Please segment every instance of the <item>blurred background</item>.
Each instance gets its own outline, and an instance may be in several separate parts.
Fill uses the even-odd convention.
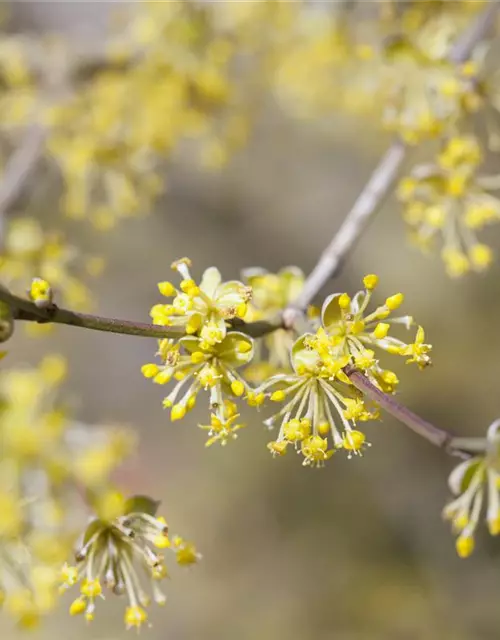
[[[367,426],[368,439],[373,445],[363,458],[349,461],[339,454],[324,470],[304,468],[293,454],[274,460],[266,449],[269,435],[253,410],[245,416],[248,427],[228,447],[204,449],[204,434],[195,426],[206,417],[204,402],[183,422],[171,424],[161,405],[163,390],[145,380],[139,370],[156,352],[156,340],[59,327],[49,336],[34,341],[18,330],[9,346],[9,363],[38,363],[44,352],[62,352],[71,364],[66,390],[78,419],[90,423],[118,423],[133,426],[141,438],[138,450],[117,477],[126,492],[151,494],[162,501],[161,511],[174,531],[195,542],[204,560],[186,572],[173,567],[165,609],[151,608],[152,629],[141,631],[152,640],[256,640],[330,640],[490,639],[500,637],[500,545],[481,531],[475,553],[467,561],[456,557],[453,538],[440,512],[449,496],[446,481],[454,462],[389,417]],[[106,273],[92,286],[101,315],[147,321],[150,307],[158,301],[157,282],[169,278],[171,260],[188,255],[198,277],[206,266],[217,265],[226,279],[237,278],[244,267],[261,266],[272,271],[293,263],[308,272],[348,211],[390,140],[354,117],[331,118],[326,127],[290,118],[271,105],[256,126],[248,145],[217,173],[204,172],[186,159],[169,170],[168,189],[148,218],[126,221],[106,234],[55,217],[51,193],[36,206],[42,223],[62,225],[76,246],[107,259]],[[342,274],[323,292],[356,291],[365,272],[380,274],[380,300],[400,290],[407,296],[404,309],[422,323],[434,348],[433,367],[423,371],[395,363],[401,381],[400,400],[429,420],[459,435],[483,435],[490,422],[500,416],[499,370],[500,266],[498,262],[483,276],[471,275],[459,281],[449,280],[437,255],[423,256],[407,242],[399,205],[391,198],[380,211],[346,263]],[[99,38],[115,2],[13,2],[12,7],[15,29],[52,30]],[[32,637],[42,640],[57,637],[108,639],[123,637],[123,604],[110,598],[89,627],[83,620],[69,620],[66,609],[70,596]],[[14,640],[24,635],[2,621],[2,637]],[[500,231],[492,227],[487,242],[499,248]]]

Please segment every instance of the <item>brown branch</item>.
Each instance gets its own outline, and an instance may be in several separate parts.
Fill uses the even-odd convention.
[[[397,139],[383,157],[343,222],[340,228],[322,254],[315,267],[306,280],[304,287],[298,298],[294,301],[293,306],[301,310],[305,310],[326,283],[340,271],[343,262],[363,233],[372,217],[379,209],[390,189],[398,177],[400,168],[405,158],[407,149],[405,144]]]
[[[456,438],[450,433],[432,424],[397,401],[394,396],[386,394],[373,384],[363,373],[351,366],[347,366],[344,370],[351,381],[364,395],[374,401],[403,424],[435,446],[444,449],[448,454],[464,458],[469,458],[471,454],[485,451],[485,440],[470,443],[468,438]]]
[[[141,337],[168,338],[178,339],[185,335],[183,327],[165,327],[153,324],[104,317],[72,311],[53,305],[47,308],[39,308],[34,302],[17,296],[0,286],[0,301],[7,303],[12,309],[14,320],[42,323],[60,324],[93,330]],[[233,323],[234,329],[241,331],[252,337],[258,337],[267,332],[268,324],[259,322],[248,323],[238,320]]]
[[[24,187],[31,176],[39,161],[42,155],[46,133],[45,129],[40,125],[36,124],[28,128],[20,145],[13,153],[8,162],[0,181],[0,220],[3,220],[4,216],[16,203],[22,192]]]
[[[380,208],[397,178],[408,149],[402,141],[398,140],[392,144],[379,163],[336,234],[321,255],[316,265],[306,280],[303,290],[292,306],[296,310],[304,311],[328,281],[339,273],[344,260],[353,248],[370,221]],[[485,9],[471,26],[460,36],[450,52],[449,60],[455,64],[461,64],[469,58],[474,48],[485,36],[493,25],[495,15],[500,5],[499,0],[494,0]]]

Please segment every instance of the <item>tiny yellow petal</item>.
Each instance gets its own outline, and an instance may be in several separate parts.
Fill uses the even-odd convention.
[[[367,274],[363,279],[363,283],[366,289],[370,291],[376,288],[379,279],[377,275],[373,274]]]
[[[191,354],[191,359],[192,363],[197,364],[201,362],[205,359],[205,355],[204,353],[200,351],[196,351]]]
[[[394,295],[387,298],[385,304],[392,312],[400,307],[404,300],[404,296],[402,293],[398,293]]]
[[[456,543],[456,551],[460,558],[465,558],[469,557],[472,553],[474,549],[475,544],[474,539],[471,535],[462,535],[457,538]]]
[[[340,308],[345,310],[349,308],[351,303],[351,299],[349,295],[346,293],[344,293],[339,297],[338,302]]]
[[[234,380],[231,384],[231,389],[233,393],[237,396],[242,396],[245,391],[245,386],[242,382],[238,380]]]
[[[158,288],[161,294],[167,297],[171,297],[176,295],[177,294],[177,290],[176,289],[172,283],[168,281],[166,281],[158,283]]]
[[[178,404],[173,406],[171,412],[171,416],[170,416],[172,421],[176,421],[182,419],[186,414],[186,408],[182,405]]]
[[[76,598],[71,604],[69,610],[70,615],[74,616],[77,615],[82,614],[85,610],[87,605],[85,600],[82,598]]]
[[[160,372],[159,366],[153,363],[149,363],[142,366],[141,369],[143,376],[149,379],[154,377]]]
[[[378,339],[382,339],[386,337],[388,333],[390,326],[388,323],[378,323],[373,332],[374,337]]]
[[[270,397],[271,401],[278,402],[280,402],[284,400],[286,396],[285,392],[282,390],[278,390],[274,392],[273,392]]]

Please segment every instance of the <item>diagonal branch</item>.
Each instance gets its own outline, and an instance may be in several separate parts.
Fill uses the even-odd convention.
[[[485,450],[485,440],[477,441],[474,448],[469,448],[469,438],[456,438],[449,432],[437,427],[416,414],[400,403],[392,396],[386,394],[377,387],[360,371],[349,365],[344,371],[356,388],[362,391],[364,395],[377,403],[386,411],[417,434],[436,446],[455,456],[467,458],[473,453]]]
[[[296,310],[304,311],[328,280],[338,274],[346,257],[353,248],[373,216],[377,213],[397,178],[408,150],[407,146],[400,140],[393,143],[381,160],[336,234],[321,255],[316,265],[306,280],[303,290],[292,306]],[[496,13],[500,7],[500,0],[493,0],[461,36],[451,50],[449,58],[452,63],[461,64],[469,58],[474,48],[485,36],[493,25]]]
[[[325,284],[340,271],[344,260],[349,254],[372,218],[382,205],[385,198],[398,176],[400,168],[406,156],[407,148],[402,141],[396,140],[385,154],[343,222],[339,230],[325,249],[313,270],[308,277],[300,295],[293,303],[295,307],[304,311]]]
[[[24,187],[31,176],[39,161],[42,155],[46,132],[42,126],[38,125],[32,125],[26,132],[19,146],[13,153],[7,164],[5,171],[1,177],[0,188],[0,224],[4,217],[11,207],[15,205]]]

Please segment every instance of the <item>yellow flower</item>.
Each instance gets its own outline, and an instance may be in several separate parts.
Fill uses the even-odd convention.
[[[213,345],[208,345],[203,337],[185,336],[177,343],[171,340],[160,340],[158,354],[162,361],[162,365],[147,364],[142,367],[143,375],[158,384],[168,384],[173,378],[177,382],[162,403],[164,407],[171,410],[171,421],[181,420],[194,407],[199,394],[204,391],[208,392],[211,415],[210,425],[199,425],[207,431],[209,436],[207,446],[219,441],[223,445],[236,437],[236,431],[242,428],[242,424],[234,424],[237,418],[235,404],[229,400],[230,396],[239,397],[252,391],[237,370],[251,361],[253,354],[253,340],[242,333],[230,330],[221,341]]]
[[[139,627],[147,621],[146,608],[151,600],[141,585],[139,570],[147,577],[154,600],[161,606],[167,600],[157,584],[167,576],[163,555],[157,552],[154,548],[171,549],[179,565],[195,564],[201,557],[192,545],[175,535],[171,543],[168,537],[168,528],[164,519],[156,517],[157,502],[145,496],[135,496],[121,503],[121,513],[110,520],[96,518],[88,525],[76,554],[77,564],[73,566],[64,565],[61,575],[61,591],[67,590],[80,582],[80,595],[70,606],[70,615],[84,614],[88,621],[93,619],[97,597],[102,597],[103,587],[118,595],[126,595],[128,603],[124,616],[126,628]]]
[[[267,445],[273,455],[284,455],[288,445],[293,445],[298,452],[303,455],[303,465],[322,466],[331,457],[336,449],[346,449],[349,458],[353,455],[361,455],[364,445],[368,446],[362,433],[355,427],[357,422],[376,418],[378,414],[374,407],[370,408],[364,403],[361,392],[357,391],[345,377],[341,379],[333,375],[318,352],[310,348],[309,343],[314,338],[314,334],[304,334],[293,346],[291,358],[293,374],[277,374],[262,384],[256,392],[264,394],[282,404],[282,408],[263,423],[272,429],[278,421],[280,425],[278,436],[276,440]],[[338,372],[349,363],[349,356],[338,360]],[[329,436],[334,448],[329,449]]]
[[[86,275],[97,275],[95,259],[83,259],[78,250],[67,243],[61,234],[43,231],[38,221],[32,218],[13,218],[7,222],[3,251],[0,260],[0,275],[5,286],[22,296],[28,287],[31,298],[40,306],[49,306],[52,300],[53,290],[57,291],[61,303],[77,310],[85,310],[92,306],[92,295],[82,279]],[[33,279],[35,273],[38,277]]]
[[[383,304],[369,314],[367,310],[377,283],[373,274],[365,277],[365,290],[357,293],[352,299],[346,294],[333,294],[325,300],[322,310],[322,326],[315,335],[308,338],[307,345],[320,356],[325,367],[331,374],[347,382],[342,371],[346,361],[362,371],[378,386],[385,391],[392,391],[397,382],[397,377],[390,371],[382,369],[377,359],[376,348],[388,353],[407,357],[407,363],[416,363],[422,368],[431,363],[429,352],[432,347],[424,342],[425,336],[423,328],[418,327],[414,343],[409,344],[389,334],[393,328],[402,325],[408,329],[414,324],[413,318],[409,316],[392,317],[392,313],[400,307],[404,299],[402,294],[398,293],[387,298]]]
[[[443,508],[443,517],[451,522],[453,532],[458,535],[456,542],[457,554],[462,558],[468,557],[473,551],[475,546],[474,541],[475,532],[480,520],[486,501],[486,520],[490,534],[495,536],[500,534],[500,437],[499,433],[500,425],[500,420],[496,420],[490,426],[487,433],[487,443],[485,455],[471,457],[457,465],[450,474],[448,482],[451,492],[456,497]]]
[[[243,273],[244,281],[248,283],[252,290],[252,299],[245,316],[246,321],[266,320],[272,318],[279,313],[298,297],[303,287],[305,278],[303,273],[298,267],[290,266],[282,269],[275,274],[259,268],[246,269]],[[272,374],[285,372],[290,370],[290,351],[297,336],[293,330],[279,329],[256,341],[254,358],[252,362],[245,370],[244,375],[249,382],[260,383]]]
[[[228,321],[238,317],[242,318],[246,314],[247,304],[251,297],[251,289],[237,281],[222,282],[221,274],[215,267],[211,267],[205,271],[199,285],[192,279],[189,268],[191,264],[190,259],[184,258],[173,263],[172,268],[180,274],[182,279],[178,290],[170,281],[161,282],[158,286],[160,292],[167,297],[174,297],[170,304],[158,304],[153,307],[150,314],[155,324],[166,326],[180,326],[185,327],[186,333],[199,336],[202,340],[202,345],[206,348],[210,348],[223,340],[227,332]]]
[[[486,270],[493,261],[493,251],[489,246],[480,242],[476,234],[490,224],[500,221],[500,200],[488,192],[488,180],[478,173],[482,157],[478,140],[472,136],[454,136],[445,141],[434,164],[424,167],[415,167],[410,178],[403,179],[399,189],[399,196],[404,204],[404,216],[412,231],[415,242],[423,249],[428,249],[436,239],[442,243],[441,256],[450,277],[460,277],[472,270],[478,272]],[[413,185],[411,191],[406,188],[409,179]]]

